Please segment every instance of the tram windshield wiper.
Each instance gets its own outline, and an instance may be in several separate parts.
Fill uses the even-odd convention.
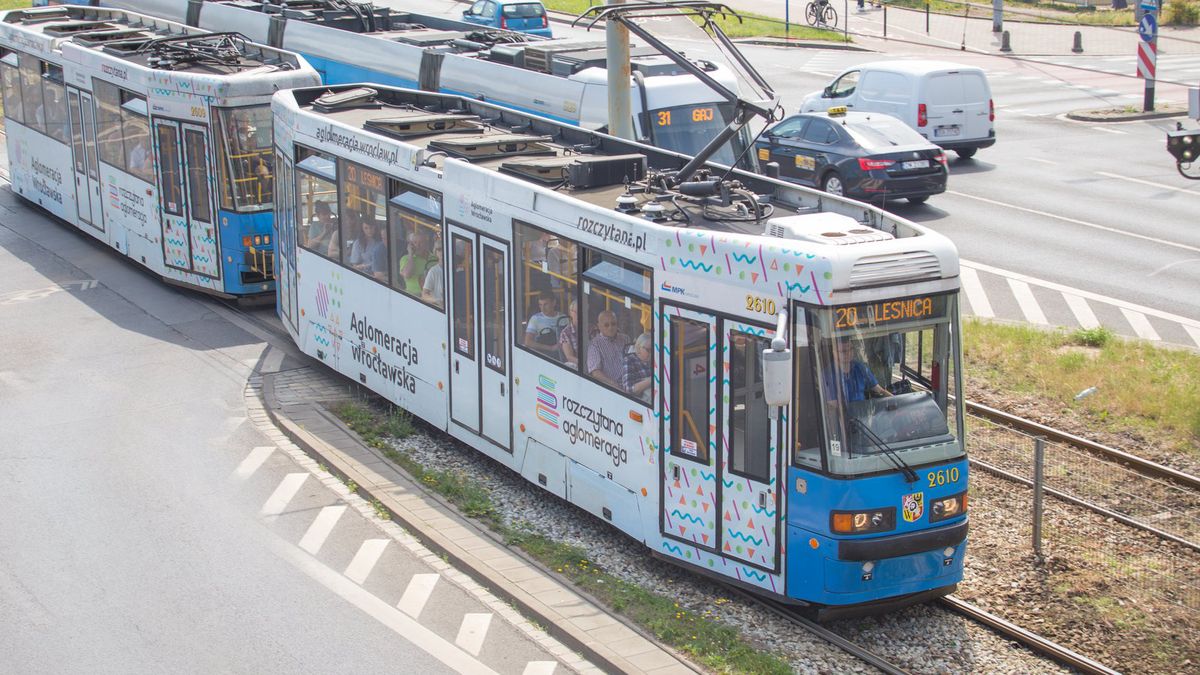
[[[898,453],[894,450],[863,422],[856,417],[851,417],[849,422],[858,430],[874,445],[902,472],[909,483],[914,483],[918,481],[918,477],[911,467],[900,457]]]

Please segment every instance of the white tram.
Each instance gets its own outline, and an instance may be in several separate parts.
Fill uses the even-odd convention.
[[[788,601],[823,606],[831,615],[848,607],[889,607],[947,593],[961,577],[966,533],[966,463],[962,427],[956,250],[946,238],[868,205],[742,172],[683,172],[685,157],[455,96],[363,85],[280,92],[273,100],[278,173],[279,315],[298,346],[547,490],[611,523],[659,556]]]
[[[122,10],[65,6],[11,11],[0,14],[0,61],[9,164],[14,192],[105,243],[169,281],[226,297],[272,292],[272,164],[269,99],[277,89],[319,84],[317,73],[295,54],[250,44],[236,34],[217,34]]]

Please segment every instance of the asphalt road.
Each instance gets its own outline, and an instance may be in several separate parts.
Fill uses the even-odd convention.
[[[0,326],[6,339],[0,353],[0,490],[4,506],[0,536],[0,671],[28,673],[107,672],[351,673],[360,672],[453,672],[552,673],[557,663],[526,632],[493,615],[500,603],[443,577],[445,564],[382,530],[360,499],[359,512],[334,479],[273,445],[269,428],[248,414],[247,389],[271,336],[212,300],[165,285],[84,235],[21,204],[7,188],[0,192]]]

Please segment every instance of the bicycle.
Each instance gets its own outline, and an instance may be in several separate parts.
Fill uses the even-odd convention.
[[[810,0],[806,6],[806,10],[805,14],[808,24],[815,27],[822,26],[836,26],[837,22],[837,13],[827,0]]]

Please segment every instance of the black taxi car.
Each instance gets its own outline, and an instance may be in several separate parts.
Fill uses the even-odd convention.
[[[777,162],[783,179],[868,202],[905,198],[914,203],[923,203],[929,196],[945,192],[948,174],[946,157],[943,150],[893,116],[881,113],[848,112],[844,107],[834,107],[825,112],[802,113],[788,117],[764,132],[755,144],[760,163]]]

